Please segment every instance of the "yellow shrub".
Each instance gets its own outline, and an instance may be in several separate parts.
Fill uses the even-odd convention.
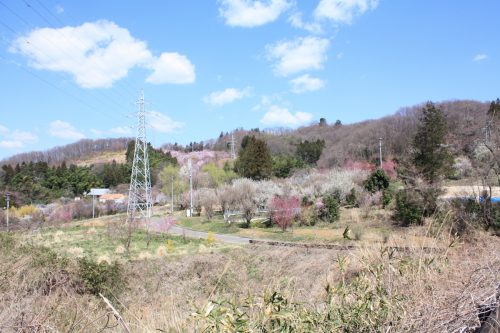
[[[175,247],[173,241],[169,239],[166,242],[166,246],[167,252],[171,253],[175,251]]]
[[[38,210],[35,206],[31,205],[26,205],[19,208],[13,208],[12,210],[12,214],[17,217],[20,218],[22,218],[26,216],[31,216],[35,214]]]
[[[213,233],[212,232],[208,232],[206,241],[208,245],[215,243],[215,241],[216,241]]]

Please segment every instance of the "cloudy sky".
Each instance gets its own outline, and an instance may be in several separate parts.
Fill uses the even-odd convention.
[[[148,135],[154,145],[170,142],[186,143],[216,137],[220,132],[239,127],[250,128],[297,127],[315,122],[322,116],[330,122],[340,119],[344,124],[394,113],[401,107],[430,100],[471,99],[486,101],[500,96],[500,2],[496,0],[459,1],[453,0],[260,0],[106,1],[0,0],[0,88],[2,99],[0,110],[0,158],[19,152],[44,149],[86,138],[133,136],[133,115],[140,90],[144,89],[149,126]]]

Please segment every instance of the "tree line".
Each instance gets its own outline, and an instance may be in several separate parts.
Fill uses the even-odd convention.
[[[73,164],[67,165],[65,161],[58,165],[51,165],[45,161],[34,162],[2,165],[0,172],[0,204],[5,204],[5,192],[10,192],[13,204],[48,203],[62,197],[72,198],[76,196],[81,196],[92,188],[99,187],[111,188],[121,184],[128,184],[130,179],[135,142],[130,140],[127,145],[126,158],[126,163],[119,163],[115,161],[88,166],[80,166]],[[167,165],[177,165],[177,160],[168,153],[164,153],[162,150],[153,148],[148,142],[148,152],[153,184],[156,180],[159,171]]]
[[[32,162],[45,162],[50,165],[59,165],[63,162],[90,157],[96,154],[104,152],[112,151],[116,152],[125,150],[131,138],[107,138],[94,140],[88,139],[83,139],[71,144],[54,148],[44,151],[36,151],[18,154],[1,161],[0,164],[8,164],[13,165]]]

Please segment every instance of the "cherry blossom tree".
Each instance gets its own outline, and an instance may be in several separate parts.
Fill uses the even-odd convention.
[[[293,220],[300,214],[300,200],[296,197],[281,197],[277,196],[272,199],[270,207],[272,220],[284,231],[285,231],[293,224]]]

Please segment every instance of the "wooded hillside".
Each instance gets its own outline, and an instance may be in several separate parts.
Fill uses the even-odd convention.
[[[33,162],[45,162],[51,166],[60,164],[63,162],[71,162],[75,160],[85,159],[104,152],[111,152],[124,151],[127,149],[127,145],[131,138],[107,138],[105,139],[98,139],[94,140],[90,139],[83,139],[74,143],[62,146],[58,146],[45,151],[35,151],[14,155],[1,161],[0,160],[0,165],[7,164],[15,165],[17,164]]]
[[[256,129],[246,130],[239,128],[233,131],[238,150],[244,136],[250,134],[265,140],[272,154],[293,154],[296,150],[296,145],[305,140],[324,140],[325,144],[321,157],[317,163],[319,168],[328,168],[334,166],[343,166],[349,161],[363,161],[372,162],[377,158],[379,137],[383,139],[383,147],[384,159],[396,158],[407,153],[418,122],[418,115],[424,104],[420,104],[410,107],[404,107],[394,114],[379,119],[362,121],[357,123],[345,125],[328,119],[326,121],[294,130],[279,128],[262,130]],[[484,127],[489,103],[469,100],[458,100],[439,103],[435,104],[445,112],[449,130],[449,140],[452,150],[459,155],[468,155],[473,151],[475,142],[484,137]],[[46,162],[50,165],[57,165],[65,161],[72,161],[84,159],[105,152],[113,152],[125,150],[131,138],[110,138],[94,140],[86,139],[67,145],[53,148],[46,151],[38,151],[19,154],[3,160],[0,164],[9,164],[13,165],[24,162]],[[162,146],[163,150],[182,150],[187,151],[209,149],[229,152],[230,132],[220,133],[219,138],[192,143],[185,147],[181,145],[168,143]]]

